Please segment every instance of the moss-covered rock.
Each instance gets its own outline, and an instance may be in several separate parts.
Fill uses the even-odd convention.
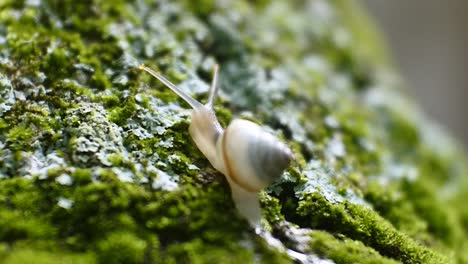
[[[468,191],[466,159],[453,142],[402,95],[400,82],[393,72],[382,43],[356,2],[343,0],[277,1],[189,1],[7,0],[0,4],[0,261],[5,263],[292,263],[290,256],[299,255],[303,262],[340,263],[468,263],[468,208],[463,197]],[[295,153],[295,160],[283,178],[260,194],[265,227],[288,251],[271,247],[270,235],[259,235],[237,212],[232,201],[228,184],[222,175],[214,170],[192,142],[188,133],[190,115],[185,104],[159,82],[135,68],[141,63],[157,69],[187,92],[203,101],[211,78],[211,69],[216,62],[221,66],[221,93],[214,109],[224,127],[233,117],[244,117],[255,121],[289,144]]]

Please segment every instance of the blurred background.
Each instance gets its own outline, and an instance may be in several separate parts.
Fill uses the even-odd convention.
[[[385,36],[397,67],[408,85],[409,93],[420,105],[429,116],[447,128],[449,132],[464,144],[465,150],[468,150],[468,109],[465,104],[468,97],[468,1],[464,0],[364,0],[364,3]]]

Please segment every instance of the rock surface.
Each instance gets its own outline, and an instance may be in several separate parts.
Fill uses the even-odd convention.
[[[436,125],[430,122],[402,93],[402,85],[393,72],[377,35],[356,2],[341,0],[283,1],[279,0],[235,1],[144,1],[7,0],[0,3],[0,161],[0,261],[6,263],[293,263],[468,263],[468,209],[464,197],[468,190],[466,158],[453,141]],[[136,69],[141,62],[157,70],[199,100],[205,100],[214,63],[221,64],[221,92],[214,108],[223,127],[236,117],[251,119],[290,144],[296,159],[280,180],[260,194],[265,231],[252,230],[235,210],[225,178],[213,169],[191,141],[188,131],[190,116],[187,105],[155,79]],[[271,247],[274,242],[285,250]]]

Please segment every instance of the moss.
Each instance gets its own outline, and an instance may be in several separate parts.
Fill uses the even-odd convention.
[[[9,252],[3,256],[3,263],[8,264],[34,263],[43,264],[75,263],[80,264],[90,264],[97,263],[93,254],[87,253],[74,253],[61,250],[43,250],[35,248],[28,247],[26,245],[19,247],[15,247],[9,250]],[[0,256],[2,255],[0,252]]]
[[[338,263],[362,262],[375,263],[446,263],[453,259],[462,263],[467,261],[468,210],[464,202],[467,188],[465,158],[461,152],[402,96],[399,83],[383,77],[394,74],[378,36],[356,1],[297,1],[293,3],[277,0],[216,2],[212,1],[96,1],[4,1],[0,3],[0,197],[0,257],[8,263],[41,262],[125,263],[236,262],[291,263],[289,256],[269,246],[271,242],[256,234],[237,213],[225,178],[212,167],[193,142],[188,131],[190,121],[189,106],[153,77],[136,69],[141,62],[156,69],[186,92],[204,103],[214,62],[220,64],[220,96],[213,107],[223,128],[234,118],[243,117],[264,126],[290,145],[296,158],[280,180],[260,194],[264,226],[287,248],[303,252],[315,260],[329,259]],[[312,240],[292,236],[294,226]]]
[[[87,184],[91,182],[92,178],[92,173],[90,169],[87,169],[77,168],[72,174],[73,181],[77,184],[81,185],[82,184]]]
[[[59,186],[49,184],[45,181],[38,181],[36,188],[27,181],[3,181],[11,187],[3,190],[16,191],[15,198],[9,198],[11,207],[23,206],[17,209],[25,210],[25,203],[18,197],[31,198],[31,193],[25,192],[24,188],[35,188],[38,195],[36,201],[29,201],[31,206],[68,193],[69,198],[73,201],[73,206],[67,210],[58,207],[34,209],[37,213],[48,212],[41,218],[34,217],[29,220],[23,218],[19,215],[15,218],[7,211],[2,216],[2,227],[8,227],[8,230],[2,230],[3,241],[19,241],[23,239],[55,238],[54,231],[42,228],[49,226],[40,219],[48,219],[58,228],[59,238],[66,239],[68,246],[77,249],[94,249],[99,261],[105,263],[114,261],[134,263],[146,258],[159,259],[153,254],[163,254],[167,260],[182,261],[186,259],[225,259],[228,252],[241,259],[252,259],[252,252],[231,241],[236,241],[242,234],[238,232],[245,222],[237,216],[232,205],[229,214],[221,218],[214,214],[204,214],[205,210],[217,210],[219,206],[230,202],[229,196],[215,189],[202,191],[200,187],[183,190],[175,193],[152,193],[135,186],[120,183],[116,176],[108,173],[103,180],[108,184],[93,184],[71,187],[73,191],[68,192]],[[150,232],[157,232],[163,245],[178,237],[179,243],[163,250],[154,248],[154,240],[141,235]],[[238,218],[229,227],[220,223],[226,223],[226,218]],[[206,250],[213,250],[213,255],[196,257]],[[194,249],[195,256],[188,257],[184,254]],[[41,194],[43,189],[47,187],[47,194]],[[152,256],[147,256],[149,250],[154,251]],[[239,250],[246,252],[238,255]],[[15,222],[15,225],[5,223]],[[229,228],[231,233],[225,233]],[[211,203],[215,198],[216,204]],[[114,230],[123,230],[116,233]],[[29,184],[24,186],[23,182]],[[170,219],[180,219],[175,221]],[[225,237],[229,234],[230,238]]]
[[[208,246],[204,244],[201,240],[195,239],[193,241],[179,245],[172,245],[168,247],[167,252],[169,256],[165,259],[166,263],[178,263],[182,262],[191,263],[215,263],[213,262],[222,263],[237,263],[240,261],[245,261],[253,258],[246,250],[245,252],[237,250],[237,254],[231,254],[228,248],[221,248],[213,246]],[[203,254],[203,252],[210,252],[210,254]]]
[[[27,149],[27,146],[32,143],[34,132],[31,128],[24,126],[16,126],[12,128],[8,131],[7,138],[7,142],[9,142],[12,150],[20,150]]]
[[[305,225],[326,230],[333,230],[353,239],[361,241],[366,245],[370,246],[384,256],[397,259],[405,263],[410,263],[413,261],[424,263],[448,263],[448,259],[444,256],[434,252],[414,241],[404,234],[395,229],[390,223],[368,208],[348,203],[337,205],[333,205],[326,201],[324,197],[316,193],[305,196],[305,200],[299,203],[298,214],[304,218],[300,221]]]
[[[382,256],[376,251],[363,245],[359,240],[355,241],[345,237],[335,237],[331,234],[321,231],[312,233],[311,247],[319,254],[326,256],[338,264],[343,263],[361,263],[365,264],[376,263],[395,264],[400,262]]]
[[[268,195],[261,195],[260,202],[261,200],[262,207],[266,209],[263,211],[263,215],[267,222],[273,224],[279,222],[284,221],[284,217],[281,213],[281,207],[279,203],[279,200],[275,198]]]
[[[55,229],[48,223],[46,218],[38,215],[31,216],[38,213],[37,203],[41,200],[41,194],[36,190],[33,187],[29,181],[22,179],[13,179],[10,181],[2,181],[2,186],[0,194],[0,200],[4,206],[0,207],[1,222],[0,227],[0,232],[2,241],[12,243],[18,240],[27,239],[41,239],[49,237],[55,233]]]
[[[135,103],[133,99],[128,99],[130,100],[126,101],[122,107],[115,107],[111,112],[109,117],[110,121],[111,121],[119,125],[124,125],[127,121],[134,113],[136,109]]]
[[[13,212],[3,211],[0,212],[2,229],[0,229],[0,233],[3,241],[12,242],[18,240],[29,238],[35,239],[39,239],[48,236],[55,231],[51,226],[47,225],[46,221],[39,219],[30,219],[26,218],[21,212]]]
[[[220,247],[213,245],[204,243],[201,239],[195,239],[189,242],[178,245],[172,245],[168,247],[167,252],[168,256],[163,259],[163,263],[178,263],[182,262],[191,263],[238,263],[239,261],[248,262],[256,261],[260,263],[291,263],[285,256],[279,253],[271,251],[268,247],[259,245],[257,249],[262,251],[263,253],[260,259],[255,259],[252,253],[246,248],[241,248],[229,246]],[[211,252],[208,254],[204,254],[204,252]]]
[[[131,234],[127,233],[121,233],[118,232],[110,234],[97,243],[97,257],[99,263],[140,263],[144,260],[145,251],[147,246],[145,241]]]
[[[113,94],[109,94],[111,95],[104,95],[100,98],[106,107],[117,107],[120,102],[120,101],[119,97]]]
[[[428,187],[428,185],[419,183],[403,182],[403,186],[402,188],[408,196],[407,199],[411,201],[415,208],[416,214],[427,222],[428,226],[427,227],[429,232],[439,239],[448,246],[452,247],[462,242],[462,232],[459,220],[454,214],[450,208],[445,205],[446,204],[432,195],[432,193],[437,190]]]
[[[406,200],[407,198],[400,195],[396,195],[397,186],[383,190],[381,186],[373,183],[368,188],[365,194],[365,198],[374,205],[374,209],[383,217],[393,224],[393,226],[409,235],[416,240],[425,243],[430,243],[431,238],[427,232],[427,224],[424,219],[417,215],[415,211],[414,205]]]

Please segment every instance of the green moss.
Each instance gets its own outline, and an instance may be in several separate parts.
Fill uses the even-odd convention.
[[[84,95],[92,99],[94,96],[93,92],[91,91],[87,88],[83,86],[78,83],[67,80],[64,81],[57,84],[56,89],[58,89],[62,91],[63,92],[67,91],[73,94],[78,95]]]
[[[34,136],[34,132],[31,128],[24,126],[15,126],[8,131],[7,138],[7,142],[9,142],[12,150],[20,150],[27,149],[27,146],[31,144]]]
[[[464,199],[468,186],[464,156],[402,97],[397,84],[381,77],[391,74],[382,42],[357,3],[345,1],[234,1],[221,4],[215,1],[67,1],[43,0],[38,6],[35,1],[4,1],[0,3],[0,148],[0,257],[8,263],[42,262],[105,263],[193,263],[230,262],[291,263],[290,259],[257,235],[237,213],[224,177],[212,167],[190,138],[188,104],[153,77],[136,68],[143,62],[204,103],[213,63],[221,65],[220,96],[215,103],[215,111],[222,126],[226,127],[233,118],[244,117],[271,129],[294,150],[295,158],[282,179],[260,193],[263,221],[284,246],[341,263],[361,262],[376,263],[447,263],[452,258],[462,263],[467,262],[468,211]],[[292,238],[278,226],[298,226],[304,233],[312,228],[311,241]]]
[[[9,127],[8,123],[2,118],[1,120],[0,118],[0,131],[4,131],[4,129]]]
[[[361,241],[366,245],[372,247],[384,256],[397,259],[406,263],[410,263],[413,261],[424,263],[448,263],[448,259],[444,256],[434,252],[414,241],[404,234],[395,229],[392,225],[373,211],[365,207],[349,203],[334,205],[329,203],[324,197],[317,193],[312,193],[299,203],[298,214],[302,217],[301,221],[304,225],[327,230],[333,230],[350,238]]]
[[[114,94],[109,94],[111,95],[104,95],[100,98],[106,107],[114,107],[119,105],[120,101],[119,97]]]
[[[69,263],[86,264],[90,264],[97,263],[93,254],[87,253],[75,253],[59,250],[49,251],[51,250],[43,250],[24,246],[20,247],[15,247],[8,252],[3,255],[3,263],[8,264],[36,263],[41,264],[54,264]],[[0,256],[2,256],[1,252]]]
[[[101,263],[124,264],[125,263],[139,263],[143,262],[146,248],[148,247],[145,241],[129,233],[121,232],[116,232],[110,234],[106,237],[99,241],[97,245],[97,254],[98,262]]]
[[[134,113],[136,109],[135,100],[132,98],[126,101],[122,107],[115,107],[111,112],[109,116],[109,120],[119,125],[124,125]]]
[[[2,241],[12,242],[18,240],[30,238],[33,239],[39,239],[48,236],[55,231],[51,226],[47,225],[47,222],[41,219],[33,218],[28,218],[20,212],[11,212],[2,210],[0,213],[1,219],[0,224],[3,228],[0,228],[0,234],[2,237]]]
[[[279,203],[280,201],[277,199],[268,195],[261,195],[260,201],[262,206],[265,210],[263,211],[263,215],[267,222],[273,224],[279,222],[284,221],[284,217],[281,213],[281,207]]]
[[[197,15],[201,18],[205,17],[214,11],[215,9],[216,2],[212,0],[203,0],[201,1],[196,1],[198,2],[190,1],[183,1],[183,4],[187,6],[193,13]]]
[[[167,251],[168,257],[163,261],[168,261],[164,263],[178,263],[182,262],[187,263],[236,263],[246,261],[252,259],[252,255],[247,251],[243,251],[236,248],[236,254],[232,254],[229,248],[224,248],[213,246],[208,246],[204,244],[201,240],[195,239],[193,241],[179,245],[172,245],[168,247]],[[203,254],[203,252],[210,252],[210,254]]]
[[[44,61],[42,66],[41,69],[43,71],[53,73],[48,77],[51,79],[60,79],[70,75],[70,69],[66,69],[68,68],[63,66],[68,65],[69,65],[69,61],[72,59],[66,54],[65,50],[61,49],[55,49],[48,55]]]
[[[406,196],[396,195],[397,186],[383,190],[381,186],[373,183],[368,188],[365,194],[366,200],[373,204],[374,208],[379,214],[390,222],[398,229],[413,237],[414,239],[428,244],[432,240],[433,240],[427,232],[427,224],[424,219],[418,216],[415,211],[414,205],[408,201]]]
[[[238,231],[247,223],[238,217],[231,203],[230,213],[220,218],[216,213],[204,214],[205,210],[215,210],[230,201],[230,196],[216,189],[204,190],[200,188],[190,188],[173,193],[152,193],[133,185],[120,183],[115,175],[107,174],[103,180],[108,184],[93,184],[71,187],[73,192],[66,192],[61,186],[48,184],[47,181],[39,181],[37,187],[22,179],[2,182],[11,188],[1,190],[16,193],[10,199],[7,192],[1,201],[17,206],[23,211],[27,208],[24,199],[31,198],[31,192],[26,192],[24,188],[34,188],[39,196],[34,201],[28,200],[30,207],[66,193],[73,202],[73,206],[67,210],[56,206],[52,211],[46,207],[34,209],[35,213],[47,212],[41,218],[31,215],[27,219],[18,212],[16,216],[6,211],[2,213],[2,228],[1,232],[3,241],[18,241],[24,239],[54,238],[54,229],[43,221],[49,218],[58,231],[58,237],[65,240],[70,247],[77,249],[95,249],[98,260],[104,263],[113,261],[135,263],[145,258],[159,259],[156,254],[160,254],[169,260],[182,261],[186,259],[224,260],[229,252],[237,258],[247,260],[252,258],[252,253],[234,242],[244,235]],[[155,248],[155,240],[145,235],[140,235],[156,232],[164,244],[173,239],[178,239],[179,243],[163,250]],[[211,250],[219,253],[197,257],[202,251]],[[221,224],[234,217],[239,220],[231,222],[230,227]],[[42,188],[48,188],[47,194],[42,195]],[[84,170],[78,174],[88,174]],[[148,250],[152,252],[152,256],[148,256]],[[246,252],[239,255],[239,250]],[[214,205],[213,200],[218,201]],[[137,201],[147,201],[142,203]]]
[[[369,264],[373,263],[392,264],[400,263],[400,262],[381,256],[379,253],[371,248],[366,247],[361,241],[355,241],[345,237],[335,237],[331,234],[321,231],[316,231],[311,234],[312,238],[311,245],[315,252],[332,260],[337,264],[344,263],[358,263]]]
[[[90,169],[87,169],[77,168],[72,174],[73,181],[78,184],[87,184],[91,182],[92,178],[92,173]]]
[[[1,241],[6,242],[13,243],[18,240],[27,239],[40,239],[49,237],[55,233],[55,229],[48,223],[46,218],[42,216],[36,215],[40,210],[36,204],[42,199],[40,192],[34,189],[29,181],[20,178],[7,181],[1,181],[0,196],[0,201],[3,206],[0,206],[0,233]]]
[[[407,199],[411,201],[415,208],[416,214],[427,222],[428,231],[444,243],[450,247],[453,247],[463,241],[461,226],[457,217],[450,207],[432,195],[436,188],[431,188],[426,184],[421,183],[403,182],[402,188],[408,196]]]

